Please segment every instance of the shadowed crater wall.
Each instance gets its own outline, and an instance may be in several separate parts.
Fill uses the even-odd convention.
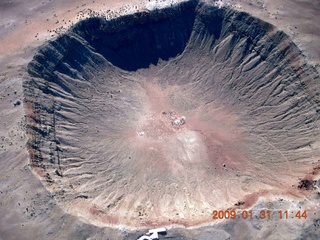
[[[60,207],[67,212],[96,225],[123,225],[129,227],[155,226],[174,224],[188,226],[212,222],[211,214],[214,209],[228,209],[240,201],[245,203],[239,207],[250,207],[259,197],[286,196],[297,197],[307,194],[307,190],[299,189],[298,185],[301,178],[314,179],[318,173],[319,165],[319,77],[317,72],[306,63],[300,51],[285,34],[273,26],[245,13],[226,8],[219,8],[195,1],[190,1],[169,8],[133,14],[108,21],[101,18],[93,18],[80,22],[62,36],[42,46],[28,66],[29,77],[24,84],[25,99],[24,104],[27,113],[30,163],[34,172],[48,189],[54,193]]]

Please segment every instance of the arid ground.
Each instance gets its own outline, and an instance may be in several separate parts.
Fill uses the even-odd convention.
[[[271,0],[251,1],[127,1],[24,1],[13,0],[0,2],[0,120],[0,170],[0,239],[136,239],[152,227],[167,227],[168,233],[159,239],[318,239],[320,235],[320,127],[319,123],[320,83],[320,51],[318,47],[320,40],[320,4],[315,1],[275,1]],[[215,211],[237,211],[236,219],[212,219]]]

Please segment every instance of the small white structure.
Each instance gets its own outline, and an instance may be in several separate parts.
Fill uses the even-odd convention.
[[[180,118],[178,118],[172,121],[172,124],[176,126],[179,126],[185,124],[186,120],[185,122],[185,117],[183,116]]]
[[[142,236],[137,240],[152,240],[150,237],[146,236]]]
[[[146,234],[148,236],[143,236],[138,239],[139,240],[157,240],[159,239],[159,235],[158,234],[160,233],[165,234],[166,232],[166,228],[156,228],[158,229],[153,229],[149,230]]]
[[[141,131],[137,133],[141,136],[144,136],[145,134],[145,132],[143,131]]]

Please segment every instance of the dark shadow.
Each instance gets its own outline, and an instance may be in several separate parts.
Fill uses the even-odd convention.
[[[191,1],[186,3],[181,4],[174,8],[167,8],[150,12],[137,13],[132,15],[121,17],[110,21],[100,18],[92,18],[84,21],[73,29],[73,32],[79,35],[83,38],[94,48],[96,52],[102,55],[115,66],[128,71],[134,71],[141,68],[148,68],[150,64],[156,65],[160,58],[165,61],[182,53],[186,46],[190,37],[193,27],[195,19],[195,13],[196,1]]]

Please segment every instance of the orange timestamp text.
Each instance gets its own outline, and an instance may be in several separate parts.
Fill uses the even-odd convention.
[[[269,219],[278,217],[280,219],[290,219],[288,218],[306,219],[307,217],[307,212],[298,210],[299,211],[287,211],[289,210],[284,211],[280,210],[281,211],[262,210],[258,211],[248,210],[242,210],[237,212],[234,210],[215,210],[211,213],[213,214],[212,219],[216,220],[219,219]]]

